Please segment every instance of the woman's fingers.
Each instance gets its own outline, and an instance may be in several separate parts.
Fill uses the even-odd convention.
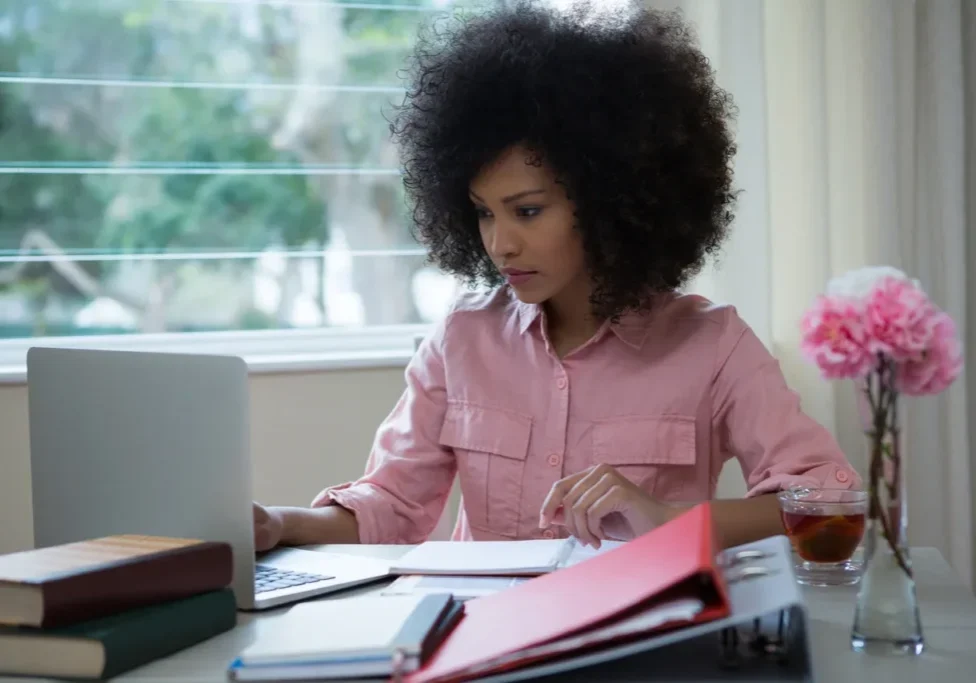
[[[550,490],[541,508],[539,524],[540,528],[548,528],[553,522],[556,512],[563,503],[565,497],[576,484],[580,480],[588,473],[584,471],[563,479],[555,483]]]
[[[603,539],[602,520],[613,512],[625,513],[640,502],[634,499],[636,493],[643,493],[609,465],[602,463],[587,470],[567,477],[555,483],[544,501],[540,514],[540,528],[545,528],[554,523],[558,515],[563,518],[561,522],[568,532],[585,544],[599,547]]]
[[[601,529],[602,520],[612,513],[619,512],[624,512],[628,506],[628,494],[626,489],[614,483],[606,491],[600,498],[596,500],[587,508],[587,518],[586,523],[590,528]]]
[[[589,534],[585,522],[585,515],[577,514],[577,507],[581,499],[591,490],[597,486],[606,473],[606,467],[601,464],[585,472],[584,476],[580,478],[564,497],[562,507],[565,519],[565,525],[571,534],[588,545],[598,540]]]
[[[606,493],[616,485],[616,477],[607,472],[595,484],[591,486],[577,498],[571,509],[571,515],[573,519],[573,525],[576,531],[575,535],[586,544],[599,548],[601,542],[600,522],[598,518],[594,524],[590,518],[590,509],[596,502],[604,497]]]

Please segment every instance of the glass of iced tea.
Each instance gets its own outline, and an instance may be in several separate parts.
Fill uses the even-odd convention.
[[[805,584],[819,586],[849,585],[859,581],[861,569],[852,558],[864,535],[865,519],[868,509],[868,494],[863,491],[834,489],[795,488],[779,493],[779,501],[782,521],[797,559],[795,568],[798,581]]]

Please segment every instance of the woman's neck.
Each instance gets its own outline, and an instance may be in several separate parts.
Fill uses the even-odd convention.
[[[546,332],[551,344],[558,356],[562,357],[587,341],[594,335],[603,322],[593,316],[589,296],[589,287],[565,291],[545,302],[544,307],[546,314]]]

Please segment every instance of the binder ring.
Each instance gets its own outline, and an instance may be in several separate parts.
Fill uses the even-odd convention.
[[[777,624],[774,635],[766,634],[762,628],[761,620],[757,618],[754,623],[754,628],[749,645],[754,655],[773,659],[782,665],[787,664],[789,659],[789,641],[791,629],[791,623],[788,612],[781,610],[778,616]]]
[[[719,650],[719,666],[724,670],[740,670],[747,665],[764,660],[772,660],[781,665],[787,665],[791,657],[791,641],[794,636],[794,627],[790,612],[786,610],[780,610],[776,622],[765,627],[762,618],[754,618],[751,628],[746,624],[726,627],[719,632],[718,646]]]
[[[755,549],[745,549],[726,556],[724,563],[726,567],[733,567],[745,563],[770,557],[769,553]]]
[[[739,631],[734,627],[726,627],[719,632],[719,650],[720,654],[719,663],[720,668],[727,670],[731,670],[738,669],[742,663],[742,658],[739,649]]]
[[[770,575],[775,573],[775,570],[760,566],[748,566],[741,569],[734,575],[726,579],[730,583],[735,583],[751,579]]]

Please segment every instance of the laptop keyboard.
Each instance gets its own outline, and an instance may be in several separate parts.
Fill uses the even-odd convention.
[[[331,576],[309,573],[297,572],[259,564],[255,568],[255,592],[260,593],[336,578]]]

